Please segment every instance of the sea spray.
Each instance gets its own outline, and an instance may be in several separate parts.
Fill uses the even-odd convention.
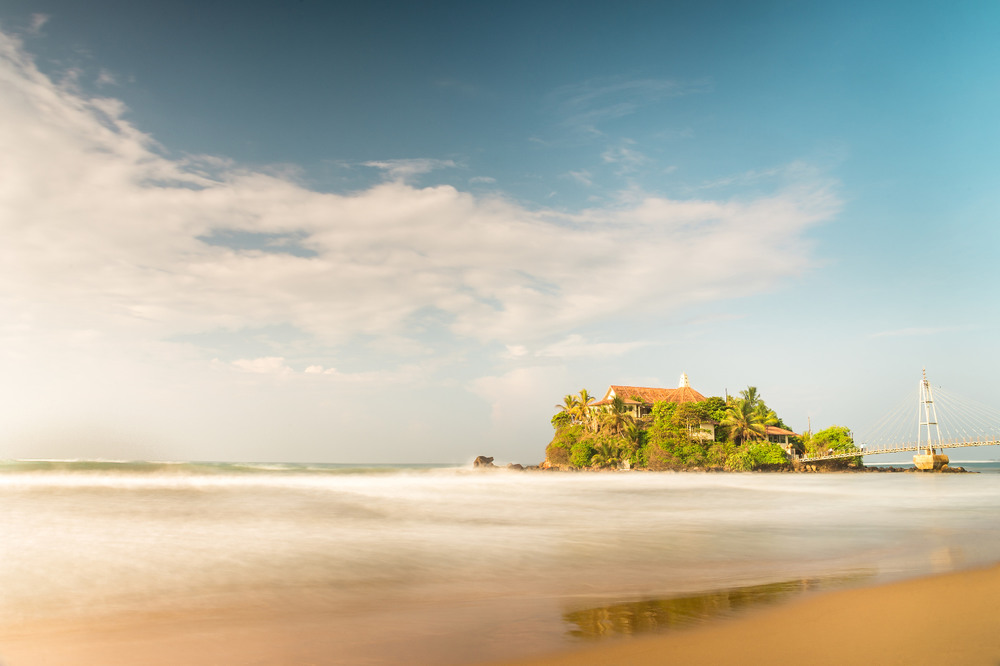
[[[887,579],[965,567],[1000,560],[1000,486],[995,475],[853,475],[610,473],[596,474],[485,472],[451,468],[401,469],[323,466],[281,466],[173,465],[155,469],[106,463],[102,466],[66,464],[19,469],[13,464],[0,473],[0,623],[9,624],[41,618],[108,615],[136,610],[263,608],[277,615],[307,606],[311,611],[350,614],[355,623],[397,607],[425,610],[423,623],[412,621],[402,631],[439,635],[449,629],[429,625],[447,609],[461,609],[467,623],[479,612],[482,625],[499,631],[527,606],[552,617],[536,626],[571,638],[576,629],[555,630],[590,607],[616,606],[792,581]]]

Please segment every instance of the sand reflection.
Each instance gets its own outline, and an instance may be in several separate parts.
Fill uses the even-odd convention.
[[[563,619],[570,627],[568,635],[583,639],[596,639],[678,629],[729,616],[757,607],[776,603],[810,591],[855,585],[872,577],[874,573],[859,573],[846,576],[798,579],[759,585],[732,588],[689,596],[624,602],[564,612]]]

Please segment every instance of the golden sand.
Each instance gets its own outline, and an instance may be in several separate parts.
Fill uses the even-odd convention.
[[[566,666],[687,664],[1000,664],[1000,565],[989,568],[906,581],[875,587],[818,593],[728,619],[662,635],[612,641],[576,651],[504,663],[525,666]],[[75,666],[244,665],[366,664],[392,662],[402,664],[481,663],[487,655],[481,649],[485,635],[459,644],[444,643],[448,656],[421,654],[419,647],[394,637],[393,627],[408,620],[405,612],[382,618],[378,625],[356,618],[370,648],[359,642],[349,654],[331,630],[331,615],[312,611],[274,616],[258,610],[234,609],[230,612],[180,615],[132,615],[120,618],[36,623],[19,627],[0,627],[0,662],[5,666]],[[521,654],[530,653],[532,646],[520,644]],[[341,625],[350,618],[336,619]]]
[[[1000,565],[988,569],[963,572],[900,582],[878,587],[835,591],[804,598],[735,619],[716,622],[686,631],[614,643],[542,658],[510,662],[523,666],[591,666],[675,664],[810,664],[991,665],[1000,664]]]

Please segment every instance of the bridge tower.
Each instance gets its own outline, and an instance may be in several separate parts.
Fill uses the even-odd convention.
[[[941,439],[931,385],[926,376],[926,369],[924,369],[922,379],[920,383],[920,399],[918,407],[918,435],[917,439],[918,451],[923,448],[925,452],[914,455],[913,460],[915,467],[922,470],[937,470],[948,464],[949,460],[947,455],[937,453],[935,449],[935,438],[939,445]]]

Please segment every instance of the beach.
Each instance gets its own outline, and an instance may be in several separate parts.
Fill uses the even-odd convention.
[[[0,471],[0,590],[0,662],[5,666],[44,664],[309,664],[656,663],[657,658],[677,663],[781,663],[781,659],[852,661],[861,649],[875,663],[994,663],[1000,553],[1000,495],[995,474],[962,475],[614,474],[478,473],[459,468],[365,468],[178,464],[174,466],[19,468]]]
[[[543,658],[506,662],[523,666],[590,666],[674,664],[877,664],[938,665],[942,664],[995,665],[1000,662],[1000,564],[990,568],[910,580],[876,587],[835,591],[794,601],[733,620],[715,622],[674,634],[604,645]]]
[[[547,656],[496,663],[524,666],[609,666],[617,664],[829,664],[866,663],[995,665],[1000,659],[1000,565],[984,569],[929,577],[873,587],[821,593],[729,620],[720,620],[667,635],[614,642]],[[275,618],[244,612],[226,617],[122,617],[112,624],[84,622],[35,628],[34,632],[1,636],[6,664],[119,665],[142,663],[154,666],[173,664],[338,664],[347,656],[326,625],[332,620],[322,614]],[[403,640],[394,647],[399,663],[421,663],[421,655]],[[458,647],[467,663],[478,663],[477,645],[488,638],[478,637]],[[369,663],[365,653],[349,655],[353,664]],[[392,625],[386,625],[383,640],[393,643]]]

